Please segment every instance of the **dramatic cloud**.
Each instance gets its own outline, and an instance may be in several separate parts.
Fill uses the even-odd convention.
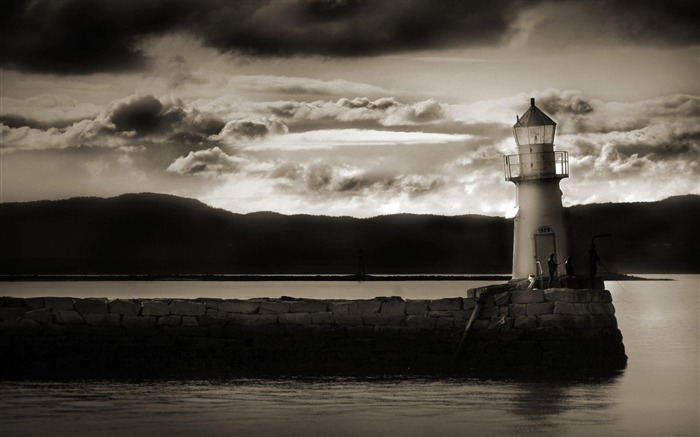
[[[391,97],[385,97],[374,100],[364,97],[357,97],[353,99],[343,98],[336,101],[316,101],[310,102],[282,101],[270,103],[258,110],[263,111],[269,111],[276,116],[282,118],[292,128],[298,127],[303,130],[351,126],[374,128],[418,126],[428,131],[451,132],[463,132],[463,128],[455,126],[456,120],[452,119],[447,112],[448,105],[440,103],[433,99],[406,104],[402,103]]]
[[[288,131],[288,127],[275,116],[270,116],[257,120],[253,119],[237,120],[230,121],[225,125],[221,131],[221,137],[227,138],[228,137],[234,140],[245,139],[263,138],[269,134],[286,134]]]
[[[589,41],[621,40],[684,45],[697,43],[700,39],[697,9],[692,1],[678,0],[671,2],[645,1],[620,2],[613,0],[590,2],[564,1],[478,1],[366,0],[255,1],[223,2],[214,0],[188,1],[131,1],[111,0],[96,2],[89,0],[10,0],[3,3],[0,36],[3,66],[31,71],[67,74],[141,69],[148,63],[141,46],[148,37],[176,33],[191,34],[208,46],[221,51],[253,56],[317,55],[335,57],[370,56],[418,49],[496,45],[512,42],[521,45],[533,40],[580,44]],[[576,26],[574,31],[567,27],[570,21]]]
[[[211,143],[224,127],[225,123],[217,116],[186,107],[182,100],[170,98],[159,99],[151,95],[133,95],[110,104],[95,117],[72,123],[66,126],[55,121],[51,123],[61,127],[53,127],[47,124],[19,117],[7,116],[0,118],[3,128],[2,151],[27,149],[69,148],[82,146],[114,148],[171,142],[204,148],[211,147]]]
[[[226,154],[218,146],[211,149],[191,152],[186,156],[179,158],[170,165],[167,170],[173,172],[183,175],[199,175],[207,177],[217,176],[222,174],[238,172],[246,161],[240,158]]]

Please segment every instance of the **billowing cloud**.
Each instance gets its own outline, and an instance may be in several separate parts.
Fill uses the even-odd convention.
[[[96,116],[59,127],[50,127],[45,124],[17,117],[7,116],[0,119],[3,129],[2,151],[28,149],[69,148],[82,146],[93,147],[115,148],[172,142],[178,144],[197,145],[201,148],[211,147],[216,135],[221,132],[225,124],[218,116],[189,108],[179,99],[167,98],[159,99],[151,95],[133,95],[111,103]]]
[[[195,110],[187,111],[182,100],[169,98],[162,101],[151,95],[133,95],[114,104],[106,112],[103,117],[107,123],[114,126],[117,131],[142,136],[150,134],[177,133],[206,136],[219,133],[224,126],[223,121],[214,116],[203,114]]]
[[[437,193],[446,185],[447,175],[425,174],[414,174],[393,171],[388,169],[375,169],[369,170],[345,164],[319,160],[299,164],[283,163],[271,172],[267,176],[275,180],[276,185],[285,192],[314,197],[338,196],[344,198],[356,196],[375,195],[380,193],[384,196],[394,196],[405,195],[411,198]]]
[[[269,103],[262,110],[266,110],[283,119],[291,126],[300,125],[307,129],[312,128],[335,127],[342,125],[369,127],[387,127],[420,126],[424,129],[435,130],[438,125],[449,125],[455,122],[446,111],[448,105],[440,103],[433,99],[411,103],[401,103],[391,97],[384,97],[374,100],[364,97],[357,97],[352,99],[342,98],[336,101],[316,101],[310,102],[282,101]]]
[[[700,39],[697,9],[692,1],[676,0],[671,2],[639,1],[622,3],[614,0],[591,2],[565,1],[460,1],[385,0],[381,1],[341,0],[220,2],[216,0],[186,1],[133,1],[109,0],[96,3],[90,0],[12,0],[4,3],[0,39],[3,66],[31,71],[69,74],[141,69],[148,64],[141,45],[148,37],[176,33],[191,34],[208,46],[220,51],[256,56],[317,55],[331,57],[369,56],[428,48],[497,45],[512,42],[523,44],[533,40],[580,44],[589,41],[619,40],[681,45],[696,44]]]
[[[241,158],[227,154],[218,147],[206,150],[194,151],[185,156],[181,157],[176,160],[168,167],[167,171],[185,175],[199,175],[207,177],[217,176],[222,174],[235,173],[239,171],[246,161]]]
[[[287,126],[275,116],[270,116],[259,119],[246,119],[229,121],[223,128],[220,136],[224,138],[230,138],[234,140],[243,139],[249,139],[262,138],[270,134],[286,134],[288,130]]]

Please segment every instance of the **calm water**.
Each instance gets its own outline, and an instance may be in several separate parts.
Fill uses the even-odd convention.
[[[478,377],[462,379],[349,378],[260,380],[256,379],[127,382],[119,381],[38,382],[0,382],[0,435],[93,435],[97,436],[266,435],[314,436],[319,435],[475,435],[509,436],[515,434],[577,436],[696,436],[700,433],[699,342],[699,275],[682,275],[672,282],[607,282],[613,296],[629,360],[627,369],[617,375],[606,377],[570,376],[566,378],[539,375],[533,378],[511,377]],[[290,295],[308,297],[372,297],[376,295],[399,295],[410,298],[458,295],[480,283],[471,282],[323,283],[173,283],[58,283],[2,283],[2,295],[47,295],[149,297],[241,297]]]

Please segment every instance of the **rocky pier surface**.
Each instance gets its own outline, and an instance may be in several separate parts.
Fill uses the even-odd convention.
[[[627,361],[609,290],[521,289],[517,283],[469,290],[465,297],[428,300],[404,300],[398,297],[381,297],[365,300],[264,299],[119,299],[55,297],[22,298],[5,296],[0,298],[0,378],[127,377],[192,377],[266,375],[290,375],[465,374],[478,369],[623,369]],[[459,356],[454,355],[478,301],[479,309]]]

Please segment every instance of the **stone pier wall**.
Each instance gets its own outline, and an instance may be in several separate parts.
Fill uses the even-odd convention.
[[[610,293],[605,290],[575,290],[567,289],[525,290],[501,289],[497,287],[469,290],[467,297],[431,300],[405,300],[396,297],[361,300],[262,299],[83,299],[64,297],[24,298],[0,297],[0,378],[47,377],[160,377],[193,376],[328,374],[364,375],[393,373],[406,374],[464,373],[474,369],[513,368],[576,368],[617,369],[625,367],[626,359]],[[454,356],[466,324],[480,298],[481,308],[468,335],[461,355],[455,363]]]

